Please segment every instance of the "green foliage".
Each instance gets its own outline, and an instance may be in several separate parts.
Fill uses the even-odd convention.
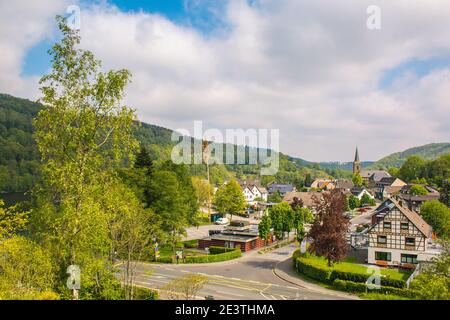
[[[437,200],[432,200],[430,201],[426,201],[421,207],[420,211],[421,215],[426,222],[431,225],[438,236],[445,238],[450,238],[450,209],[444,204]]]
[[[354,173],[352,176],[352,181],[354,185],[359,186],[359,187],[363,185],[363,180],[361,176],[357,173]]]
[[[44,250],[36,243],[26,238],[19,236],[14,236],[8,239],[0,241],[0,297],[7,299],[45,299],[42,293],[47,293],[47,298],[57,299],[58,295],[51,295],[54,282],[54,276],[52,262],[49,253]]]
[[[372,198],[366,193],[365,192],[361,198],[360,204],[361,208],[363,206],[369,205],[367,206],[374,206],[376,204],[375,199]]]
[[[224,253],[223,253],[198,256],[190,256],[186,257],[185,262],[188,263],[208,263],[225,261],[241,257],[242,254],[240,249],[238,248]]]
[[[231,248],[216,246],[210,246],[209,249],[209,253],[214,255],[215,254],[220,254],[236,250],[235,248]]]
[[[269,194],[268,199],[267,201],[269,202],[278,203],[282,202],[282,198],[279,191],[278,190],[276,191],[270,195]]]
[[[354,293],[373,293],[385,295],[391,295],[398,297],[409,298],[413,298],[417,297],[418,293],[417,291],[404,288],[400,288],[387,286],[380,286],[379,288],[369,289],[365,283],[360,282],[356,282],[347,280],[335,279],[332,284],[334,288],[343,291]]]
[[[423,175],[425,171],[425,166],[426,162],[421,157],[417,156],[410,156],[406,161],[401,167],[399,170],[398,174],[399,178],[405,181],[409,182],[413,180],[418,179],[423,176]]]
[[[365,282],[370,275],[366,266],[364,265],[358,264],[351,262],[342,262],[336,263],[332,266],[328,265],[327,259],[308,253],[301,253],[299,249],[293,253],[294,264],[297,260],[297,265],[302,265],[298,268],[308,268],[311,274],[318,273],[322,275],[327,274],[326,279],[322,276],[319,278],[315,278],[309,274],[309,277],[327,283],[332,283],[335,279],[350,280],[357,282]],[[407,280],[411,273],[407,271],[400,271],[392,269],[381,269],[381,273],[383,278],[382,285],[397,287],[404,287]],[[311,270],[312,269],[318,269],[316,270]]]
[[[218,212],[222,214],[230,214],[232,220],[232,216],[241,213],[245,209],[246,203],[242,190],[239,184],[236,180],[231,180],[230,182],[220,187],[217,191],[215,195],[214,203]]]
[[[270,232],[271,226],[272,223],[269,215],[268,214],[264,214],[258,226],[258,229],[259,237],[264,240],[266,245],[270,236]]]
[[[157,291],[142,287],[134,287],[134,300],[159,300],[159,295]]]
[[[294,225],[294,212],[290,205],[284,202],[278,204],[271,207],[269,211],[270,219],[272,223],[272,227],[274,231],[274,234],[278,240],[283,239],[285,232],[289,232],[293,229]]]
[[[413,185],[409,190],[409,194],[416,196],[418,196],[427,195],[428,193],[427,189],[424,186],[420,185]]]
[[[0,94],[0,192],[21,192],[29,190],[39,180],[39,154],[37,146],[32,135],[34,131],[32,124],[32,118],[37,114],[40,109],[40,105],[36,103],[23,99],[19,99],[5,94]]]
[[[427,160],[433,160],[443,155],[450,154],[450,143],[433,143],[425,145],[408,149],[402,152],[395,153],[385,157],[372,164],[370,168],[376,169],[381,168],[400,167],[404,163],[408,157],[413,156],[419,156]]]
[[[24,231],[26,226],[28,222],[28,218],[29,212],[23,212],[19,211],[16,207],[8,208],[4,208],[4,202],[0,199],[0,242],[4,238],[10,237],[15,234],[19,232]]]
[[[348,204],[350,209],[353,210],[356,208],[359,208],[361,205],[360,201],[356,196],[352,195],[350,195],[348,199]]]
[[[416,277],[415,277],[411,284],[411,288],[416,291],[419,299],[424,300],[450,300],[450,281],[448,277],[438,275],[434,274],[420,274]]]

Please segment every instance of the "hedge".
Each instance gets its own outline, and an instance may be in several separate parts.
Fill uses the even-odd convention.
[[[237,249],[235,248],[231,248],[216,246],[210,246],[209,249],[209,253],[214,255],[215,254],[221,254],[227,252],[233,251]]]
[[[332,286],[339,290],[354,293],[365,293],[365,292],[369,293],[390,294],[404,297],[413,298],[417,296],[417,294],[414,290],[408,289],[395,288],[395,287],[382,286],[378,289],[367,289],[366,284],[364,283],[356,282],[345,280],[335,279]]]
[[[159,299],[159,295],[157,291],[146,288],[140,287],[134,287],[134,299],[137,300],[157,300]]]
[[[331,271],[316,267],[310,263],[301,260],[301,258],[296,258],[297,266],[296,264],[297,270],[298,272],[303,274],[313,279],[323,282],[329,282]]]
[[[234,259],[242,256],[241,251],[240,249],[233,249],[235,250],[219,254],[212,254],[201,256],[187,256],[185,260],[185,263],[200,263],[219,262]]]
[[[360,283],[366,283],[369,275],[364,273],[348,272],[333,270],[322,268],[301,258],[305,256],[297,254],[295,259],[297,271],[313,279],[321,282],[333,284],[336,279]],[[406,282],[403,280],[393,279],[382,277],[381,281],[381,285],[384,286],[399,288],[403,288],[406,286]]]

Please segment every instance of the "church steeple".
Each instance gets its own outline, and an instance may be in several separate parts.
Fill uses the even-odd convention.
[[[354,157],[353,168],[353,174],[360,174],[361,169],[360,166],[360,162],[359,158],[358,147],[356,147],[355,158]]]
[[[357,162],[359,162],[359,158],[358,147],[356,147],[355,157],[354,161]]]

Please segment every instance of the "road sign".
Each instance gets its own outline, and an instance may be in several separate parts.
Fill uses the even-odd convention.
[[[156,241],[155,246],[155,250],[154,248],[155,252],[159,251],[159,246],[158,248],[159,245]]]
[[[301,248],[300,246],[301,253],[305,253],[306,251],[306,240],[303,240],[301,243]]]

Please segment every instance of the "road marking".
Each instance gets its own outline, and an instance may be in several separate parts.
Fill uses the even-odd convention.
[[[241,297],[245,297],[245,295],[238,294],[229,292],[222,291],[218,291],[219,294],[229,295]]]

